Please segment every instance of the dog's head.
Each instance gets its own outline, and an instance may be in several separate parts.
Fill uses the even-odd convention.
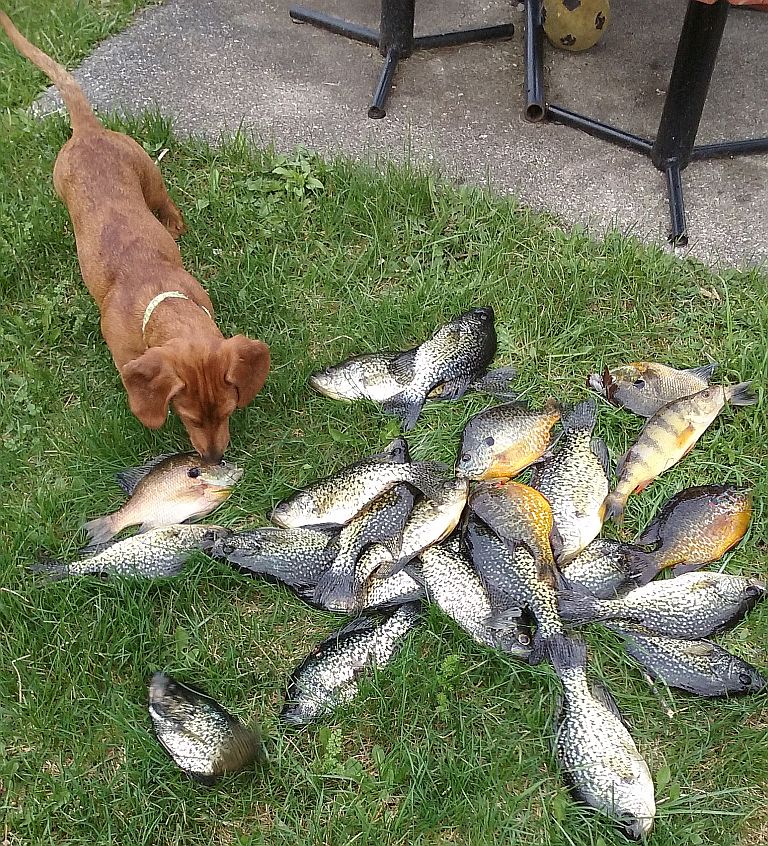
[[[188,432],[193,447],[208,461],[220,461],[229,443],[229,418],[235,409],[245,407],[262,388],[268,374],[270,359],[268,346],[262,342],[238,335],[228,339],[204,342],[175,339],[161,346],[151,348],[122,368],[121,377],[127,391],[131,410],[144,425],[154,429],[163,426],[171,404]]]

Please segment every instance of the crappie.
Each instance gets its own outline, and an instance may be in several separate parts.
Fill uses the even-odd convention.
[[[432,337],[413,350],[403,354],[393,363],[397,370],[397,378],[405,381],[405,388],[382,403],[383,411],[398,417],[406,432],[414,426],[429,395],[437,386],[448,383],[451,390],[444,390],[441,399],[455,399],[461,397],[475,379],[484,374],[496,351],[496,338],[493,309],[487,307],[472,309],[437,329]]]
[[[85,523],[82,528],[87,532],[91,544],[102,544],[127,527],[140,524],[139,532],[165,525],[180,523],[207,515],[230,496],[233,487],[242,477],[243,469],[223,460],[217,464],[204,463],[197,454],[186,453],[174,455],[162,455],[142,466],[128,469],[117,474],[117,481],[130,498],[121,508],[111,514],[93,519]]]
[[[296,589],[307,586],[314,588],[318,580],[331,564],[337,553],[335,538],[327,533],[308,529],[286,529],[270,526],[235,533],[205,542],[203,546],[204,550],[213,557],[224,560],[255,575],[278,581]]]
[[[688,453],[727,403],[737,406],[752,405],[757,401],[749,389],[751,383],[746,382],[731,386],[713,386],[693,395],[670,402],[647,421],[635,443],[619,463],[616,472],[618,479],[616,489],[608,495],[604,503],[605,519],[613,519],[620,522],[627,499],[634,492],[641,492],[656,478],[673,466]]]
[[[510,602],[494,607],[491,602],[488,591],[459,544],[452,540],[424,549],[420,556],[421,572],[428,598],[450,617],[478,643],[527,660],[530,655],[532,639],[530,629],[521,622],[511,625],[501,632],[488,625],[488,618],[494,614],[510,610]]]
[[[728,484],[720,484],[687,488],[677,493],[664,504],[655,517],[634,542],[640,545],[656,544],[654,551],[637,555],[644,565],[637,584],[646,584],[662,570],[669,567],[676,574],[696,569],[718,560],[744,536],[749,525],[752,508],[751,492]]]
[[[375,616],[363,616],[354,620],[319,644],[293,673],[288,686],[285,705],[280,717],[289,724],[304,724],[318,720],[338,706],[353,699],[358,691],[358,680],[362,672],[373,665],[383,667],[395,656],[407,634],[419,623],[421,605],[417,602],[403,605],[391,612]]]
[[[164,673],[158,672],[152,676],[149,687],[149,712],[157,739],[175,763],[192,778],[209,785],[226,773],[236,773],[256,762],[263,765],[267,759],[258,725],[252,725],[247,728],[215,700],[201,692],[176,681]]]
[[[637,586],[637,580],[643,565],[645,553],[638,547],[615,540],[605,538],[592,541],[578,556],[562,568],[562,573],[569,588],[579,592],[587,592],[598,598],[613,598],[628,588]]]
[[[401,367],[397,360],[413,361],[416,349],[403,352],[381,352],[360,355],[312,374],[309,378],[309,383],[318,393],[333,399],[345,401],[369,400],[381,404],[401,392],[410,383],[408,367]],[[514,367],[499,367],[491,370],[474,380],[467,389],[512,399],[516,393],[510,387],[517,374]],[[456,383],[446,382],[438,385],[429,393],[428,400],[440,400],[455,397],[457,390]]]
[[[338,537],[336,557],[318,580],[314,596],[314,603],[330,610],[349,611],[353,609],[362,579],[356,586],[355,581],[356,562],[365,548],[373,544],[381,544],[390,549],[393,556],[400,545],[400,537],[414,505],[414,494],[407,484],[398,484],[379,496],[370,503],[342,529]]]
[[[571,561],[599,535],[602,527],[602,505],[609,491],[610,460],[605,442],[592,438],[597,412],[596,403],[590,400],[577,405],[563,420],[563,432],[557,453],[546,457],[534,467],[530,486],[541,492],[551,505],[554,524],[560,542],[554,551],[556,562],[561,566]]]
[[[458,475],[475,480],[511,478],[542,457],[551,443],[551,430],[560,417],[559,407],[555,399],[549,399],[540,411],[532,411],[522,404],[512,403],[492,407],[477,414],[469,420],[463,432],[456,462],[456,471]]]
[[[625,651],[645,669],[652,678],[660,680],[670,687],[680,689],[703,697],[721,697],[754,693],[763,690],[768,683],[756,668],[711,641],[705,640],[684,640],[653,635],[639,626],[607,626],[625,639]]]
[[[717,365],[713,363],[708,365],[684,370],[678,370],[663,364],[651,362],[634,362],[610,370],[606,367],[603,374],[591,374],[586,381],[588,386],[602,395],[610,402],[644,417],[651,417],[665,405],[674,400],[694,394],[708,387]]]
[[[359,601],[359,607],[354,610],[365,611],[378,608],[396,606],[420,599],[424,596],[424,589],[422,584],[412,576],[416,571],[417,567],[409,567],[408,570],[402,570],[387,578],[378,578],[374,575],[370,576],[363,585]]]
[[[458,524],[465,507],[469,491],[469,483],[467,479],[456,478],[446,480],[433,493],[431,497],[422,498],[417,501],[403,528],[399,548],[391,563],[383,564],[376,573],[380,577],[391,576],[428,547],[441,541],[450,535]]]
[[[616,705],[607,690],[589,684],[586,671],[586,646],[581,641],[569,641],[570,651],[559,654],[555,660],[555,668],[560,678],[563,690],[562,705],[556,717],[557,731],[554,743],[557,759],[575,798],[614,819],[631,839],[640,839],[648,835],[653,827],[656,810],[653,782],[647,765],[623,721]]]
[[[503,597],[507,606],[516,610],[494,613],[487,623],[501,632],[506,632],[508,624],[512,624],[513,632],[517,628],[520,608],[527,608],[535,619],[536,625],[529,662],[538,663],[549,657],[561,647],[566,635],[559,615],[556,588],[558,583],[554,568],[537,559],[533,551],[526,542],[519,540],[505,541],[481,521],[475,518],[468,520],[465,537],[471,560],[487,589],[494,605],[500,604],[496,597]]]
[[[345,467],[335,474],[310,484],[306,489],[297,493],[275,506],[270,516],[273,522],[286,528],[309,527],[320,525],[345,525],[374,499],[400,482],[407,482],[428,495],[434,491],[445,476],[445,465],[437,462],[394,463],[386,458],[375,456],[363,459]]]
[[[660,581],[655,581],[631,591],[619,598],[603,600],[578,594],[572,591],[561,591],[559,595],[559,608],[562,619],[575,623],[610,620],[640,624],[653,633],[676,638],[694,639],[706,637],[735,623],[764,596],[765,586],[755,579],[708,571],[699,571]]]
[[[58,580],[73,576],[100,574],[143,577],[153,579],[177,575],[192,552],[201,548],[213,536],[226,536],[230,530],[218,526],[202,524],[177,524],[149,530],[143,533],[95,547],[84,557],[67,564],[44,556],[39,564],[30,566],[29,571],[47,576],[50,580]]]

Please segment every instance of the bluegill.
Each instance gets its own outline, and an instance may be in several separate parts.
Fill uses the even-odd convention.
[[[628,837],[638,840],[647,836],[653,828],[656,810],[653,782],[647,765],[628,730],[610,693],[598,685],[590,685],[587,675],[587,652],[582,641],[569,641],[569,650],[559,653],[555,659],[555,668],[561,681],[563,692],[562,704],[556,717],[557,730],[554,744],[558,761],[575,798],[616,821]]]
[[[679,370],[663,364],[652,362],[634,362],[610,370],[606,367],[602,374],[590,374],[586,385],[602,395],[610,402],[643,417],[651,417],[665,405],[674,400],[697,393],[707,388],[717,367],[715,363],[683,370]]]
[[[94,575],[113,575],[154,579],[174,576],[181,572],[186,561],[193,552],[200,549],[213,537],[226,535],[230,531],[222,527],[203,524],[178,524],[158,528],[120,540],[114,541],[94,547],[82,558],[66,563],[44,556],[39,564],[29,566],[29,571],[46,576],[49,580],[58,580],[73,576]]]
[[[669,499],[634,542],[640,545],[654,545],[654,550],[636,555],[636,560],[642,560],[643,565],[637,584],[647,584],[661,571],[670,567],[675,574],[688,572],[718,560],[742,539],[748,528],[752,511],[752,497],[750,491],[726,484],[693,487],[682,490]]]
[[[678,462],[688,453],[726,405],[743,406],[755,404],[756,400],[750,389],[750,382],[730,386],[712,386],[692,395],[670,402],[647,421],[636,442],[621,460],[616,470],[618,480],[615,490],[609,494],[604,503],[604,519],[613,519],[620,522],[627,500],[633,492],[641,492],[655,479]]]
[[[563,420],[563,434],[558,442],[559,447],[555,455],[545,456],[533,469],[531,486],[541,492],[551,505],[554,525],[559,541],[554,551],[556,562],[561,566],[571,561],[599,535],[602,527],[602,505],[609,491],[610,459],[604,441],[592,437],[597,415],[596,403],[590,400],[576,405]]]
[[[560,410],[556,401],[550,398],[541,410],[533,411],[523,404],[515,402],[492,407],[477,414],[469,420],[463,431],[456,461],[456,474],[475,480],[511,478],[542,457],[550,445],[552,429],[560,418]]]
[[[158,671],[153,675],[149,687],[149,712],[157,739],[175,763],[193,779],[209,785],[225,774],[238,772],[255,763],[265,764],[267,759],[258,725],[245,726],[211,697]]]
[[[559,591],[559,608],[562,619],[575,623],[607,620],[640,624],[655,634],[677,638],[694,639],[706,637],[736,623],[765,595],[765,586],[755,579],[708,571],[699,571],[681,575],[676,578],[656,581],[630,591],[619,598],[603,600],[578,594],[572,591]]]
[[[485,372],[495,355],[497,344],[493,309],[485,307],[472,309],[437,329],[431,338],[412,350],[399,356],[394,365],[397,369],[396,378],[405,384],[402,390],[382,403],[383,410],[399,419],[405,432],[415,426],[430,392],[443,384],[442,399],[455,399],[462,396],[473,382]]]
[[[380,668],[386,666],[397,653],[405,637],[420,621],[420,604],[416,602],[403,605],[392,611],[376,615],[358,617],[320,643],[291,675],[281,716],[285,722],[297,725],[313,722],[320,719],[357,695],[360,674],[374,665]]]
[[[130,498],[121,508],[111,514],[90,520],[82,527],[87,533],[91,544],[105,543],[125,528],[140,524],[139,532],[166,525],[181,523],[207,515],[227,499],[243,474],[243,470],[227,461],[212,464],[203,462],[197,454],[161,455],[144,465],[117,473],[117,481]]]
[[[655,635],[639,626],[623,625],[607,626],[624,639],[626,652],[645,669],[652,678],[660,680],[670,687],[705,697],[723,697],[755,693],[764,690],[768,682],[755,667],[709,640],[686,640]]]

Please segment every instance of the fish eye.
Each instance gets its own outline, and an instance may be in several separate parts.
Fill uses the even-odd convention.
[[[644,379],[640,377],[636,379],[633,383],[634,387],[641,389],[645,387],[645,383],[646,384]]]
[[[748,674],[744,673],[739,673],[738,678],[740,684],[746,687],[752,685],[752,679]]]
[[[747,596],[751,597],[760,596],[763,592],[761,588],[753,585],[747,587],[745,592]]]
[[[227,464],[226,460],[222,458],[219,462],[219,466],[225,467]]]
[[[465,463],[470,461],[472,456],[468,453],[464,453],[461,457],[461,462]]]
[[[527,646],[531,642],[531,638],[527,634],[523,633],[518,633],[518,640],[521,645]]]
[[[485,444],[488,446],[493,446],[495,443],[495,439],[491,436],[490,436],[485,439]]]
[[[191,478],[198,478],[202,472],[200,467],[193,467],[188,470],[187,475]]]

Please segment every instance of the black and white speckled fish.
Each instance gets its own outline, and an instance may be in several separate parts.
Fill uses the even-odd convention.
[[[383,615],[359,617],[351,622],[319,644],[294,672],[291,676],[281,717],[286,722],[299,725],[318,720],[357,695],[359,675],[372,666],[383,667],[395,656],[407,634],[419,623],[421,605],[417,602],[403,605]]]
[[[645,564],[645,552],[636,546],[608,538],[595,539],[577,556],[561,569],[569,588],[576,591],[589,593],[598,598],[605,599],[614,598],[625,590],[637,586],[639,575]]]
[[[431,338],[413,350],[398,357],[393,364],[397,371],[397,379],[405,384],[402,390],[382,403],[382,410],[397,417],[406,432],[414,426],[430,393],[438,386],[443,385],[441,399],[453,399],[461,397],[475,380],[484,374],[495,355],[497,342],[492,308],[484,307],[470,310],[437,329]]]
[[[258,726],[253,724],[247,728],[216,701],[202,692],[179,682],[162,672],[153,674],[149,688],[149,712],[157,739],[175,763],[192,778],[206,784],[212,784],[224,774],[238,772],[255,763],[263,764],[267,761]]]
[[[636,623],[657,634],[678,638],[693,639],[706,637],[735,623],[765,595],[765,586],[755,579],[709,571],[700,571],[684,574],[675,578],[656,581],[634,589],[616,599],[598,599],[567,590],[559,593],[559,609],[563,619],[575,623],[607,620]]]
[[[647,836],[653,827],[656,810],[653,782],[648,767],[623,721],[616,705],[607,690],[589,684],[586,669],[586,647],[581,641],[569,641],[570,652],[560,652],[555,658],[555,668],[560,678],[563,690],[562,706],[556,718],[555,751],[566,781],[577,799],[615,820],[629,837],[638,840]]]
[[[605,443],[599,439],[592,438],[597,412],[596,402],[590,400],[578,404],[563,419],[563,433],[556,453],[545,457],[534,467],[530,485],[544,495],[551,505],[554,525],[560,541],[555,552],[556,563],[561,566],[571,561],[598,536],[602,527],[602,505],[609,491],[610,458]]]
[[[316,585],[317,581],[332,563],[337,553],[335,537],[326,532],[300,528],[294,529],[284,529],[273,526],[267,526],[239,532],[204,542],[203,547],[211,556],[222,559],[250,573],[283,583],[294,589]]]
[[[768,682],[755,667],[709,640],[686,640],[655,635],[640,627],[627,624],[622,626],[608,625],[610,629],[623,637],[626,652],[645,669],[652,678],[660,680],[670,687],[679,689],[704,697],[723,697],[755,693],[764,690]]]
[[[191,553],[203,547],[211,537],[224,536],[230,531],[220,526],[201,524],[180,524],[161,527],[123,539],[94,547],[85,557],[66,563],[43,557],[40,564],[29,566],[30,571],[43,575],[52,580],[60,580],[68,577],[98,574],[137,577],[153,579],[178,575]]]
[[[511,621],[502,632],[488,625],[488,619],[494,614],[508,611],[513,607],[509,602],[494,606],[488,591],[459,542],[453,539],[426,549],[420,555],[421,566],[420,570],[429,599],[436,604],[478,643],[527,660],[530,655],[532,638],[531,629],[521,621]]]

